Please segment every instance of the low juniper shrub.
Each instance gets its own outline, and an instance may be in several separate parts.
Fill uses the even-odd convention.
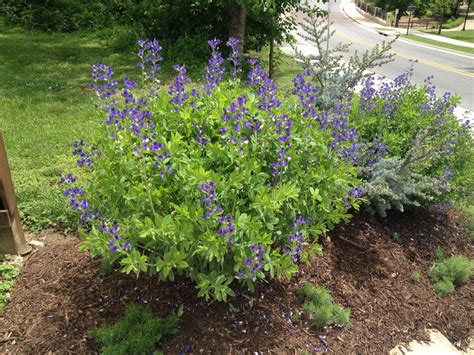
[[[344,327],[350,327],[350,309],[341,307],[340,305],[334,303],[333,299],[329,291],[323,287],[316,286],[310,283],[306,283],[300,288],[296,292],[298,296],[303,297],[305,301],[303,307],[303,315],[310,320],[313,327],[320,329],[332,325]]]
[[[143,306],[134,304],[129,304],[126,309],[124,316],[114,324],[104,324],[99,328],[93,331],[92,335],[101,346],[101,354],[107,355],[150,354],[156,354],[156,348],[160,341],[168,335],[176,333],[178,329],[182,308],[179,309],[177,313],[162,319],[157,317],[147,308]]]
[[[298,262],[305,261],[320,248],[316,239],[341,221],[349,219],[348,208],[358,208],[361,201],[357,168],[353,163],[353,131],[346,126],[347,107],[339,107],[321,114],[317,120],[306,114],[307,108],[296,98],[282,94],[256,59],[249,59],[250,68],[246,80],[239,79],[242,64],[234,38],[223,44],[216,39],[209,41],[211,55],[199,86],[188,87],[187,67],[183,64],[174,65],[175,78],[166,86],[158,81],[162,59],[159,41],[140,40],[138,54],[145,78],[142,85],[129,78],[115,79],[111,65],[92,65],[93,82],[91,86],[99,98],[97,105],[103,123],[90,143],[78,140],[73,143],[73,152],[84,171],[82,180],[64,179],[65,194],[84,225],[82,248],[90,250],[92,256],[101,256],[120,266],[125,273],[147,272],[161,280],[173,280],[181,274],[195,282],[199,296],[221,300],[233,295],[238,283],[252,291],[257,281],[268,277],[289,278],[298,270]],[[305,97],[304,83],[297,83],[295,90]],[[224,56],[220,50],[227,45],[230,54]]]
[[[441,296],[445,296],[449,293],[454,291],[456,287],[468,282],[470,278],[474,275],[474,261],[471,260],[463,256],[453,256],[448,258],[438,255],[436,263],[433,266],[429,271],[428,275],[433,283],[433,286],[437,294]]]

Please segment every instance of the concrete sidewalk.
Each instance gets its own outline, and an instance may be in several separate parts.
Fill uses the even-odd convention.
[[[355,3],[351,1],[343,1],[341,5],[342,9],[346,15],[361,25],[371,29],[379,33],[386,35],[406,34],[406,28],[399,28],[387,26],[380,23],[373,19],[372,16],[365,13],[363,11],[356,7]],[[410,29],[409,33],[415,35],[436,41],[469,48],[474,48],[474,44],[441,36],[427,33],[416,30]]]

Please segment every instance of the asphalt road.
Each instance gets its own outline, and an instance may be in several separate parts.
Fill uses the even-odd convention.
[[[424,84],[424,79],[431,75],[435,75],[433,81],[437,88],[437,94],[441,95],[448,91],[462,96],[460,106],[474,112],[474,58],[467,55],[459,55],[447,52],[447,50],[440,51],[427,45],[422,45],[398,40],[393,46],[394,61],[374,69],[374,72],[391,79],[406,71],[410,66],[410,59],[419,61],[414,64],[413,83]],[[341,9],[341,0],[330,2],[330,17],[335,33],[330,42],[330,47],[334,47],[339,42],[352,43],[351,51],[344,57],[348,58],[355,50],[362,52],[372,48],[376,44],[386,40],[386,36],[365,28],[347,16]],[[319,6],[327,10],[328,4]]]

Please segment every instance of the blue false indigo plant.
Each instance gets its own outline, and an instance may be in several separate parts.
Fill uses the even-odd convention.
[[[289,278],[298,270],[298,262],[305,261],[320,248],[316,239],[339,222],[349,219],[348,208],[358,208],[361,201],[357,188],[361,185],[352,156],[354,133],[345,123],[346,105],[319,120],[307,113],[307,107],[296,100],[281,93],[255,58],[250,60],[250,70],[247,80],[241,80],[237,74],[240,70],[237,40],[231,38],[227,43],[233,52],[228,58],[232,71],[226,74],[223,58],[218,48],[220,40],[208,41],[212,52],[204,77],[205,83],[201,88],[187,89],[185,65],[175,66],[177,74],[166,91],[150,83],[150,78],[156,79],[162,58],[158,54],[161,47],[157,41],[140,40],[138,56],[145,74],[143,87],[127,77],[120,89],[110,66],[98,65],[92,86],[98,93],[100,102],[97,106],[102,122],[93,141],[75,143],[74,148],[79,164],[84,170],[84,180],[67,175],[61,180],[68,186],[65,194],[70,200],[72,209],[80,214],[85,225],[82,248],[89,250],[93,256],[102,256],[116,263],[127,273],[147,272],[161,280],[174,280],[179,274],[194,281],[200,297],[224,300],[233,295],[238,283],[253,291],[255,283],[268,277]],[[305,92],[305,88],[296,87],[298,92]]]

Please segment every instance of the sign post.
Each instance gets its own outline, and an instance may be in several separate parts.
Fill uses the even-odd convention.
[[[409,16],[408,23],[406,36],[407,35],[409,34],[410,22],[412,14],[416,11],[416,7],[414,6],[408,6],[407,11],[409,14]]]
[[[26,242],[20,222],[20,218],[16,202],[16,197],[14,193],[12,180],[6,154],[3,138],[0,132],[0,254],[13,254],[22,255],[28,253],[31,249]]]

